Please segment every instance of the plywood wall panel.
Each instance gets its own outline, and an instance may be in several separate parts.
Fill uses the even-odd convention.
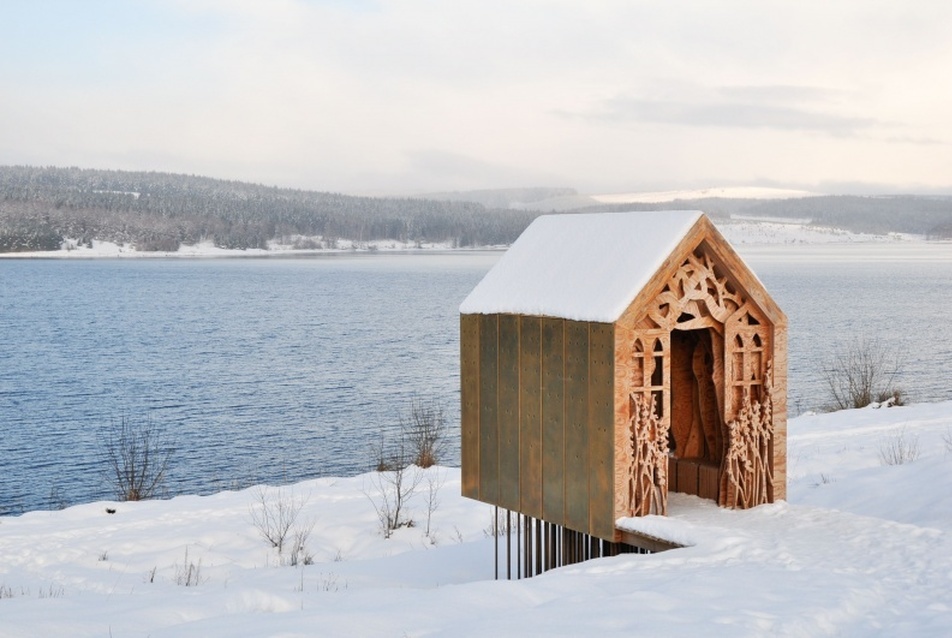
[[[613,518],[626,517],[631,515],[630,467],[632,462],[630,419],[630,394],[633,384],[632,351],[635,335],[633,330],[620,324],[614,324],[614,437],[614,509]]]
[[[787,466],[787,327],[785,323],[774,327],[773,344],[773,350],[774,354],[772,370],[773,378],[773,426],[774,424],[772,457],[773,485],[772,496],[774,500],[786,500]]]

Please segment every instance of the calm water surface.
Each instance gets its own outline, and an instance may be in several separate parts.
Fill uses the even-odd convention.
[[[449,464],[458,461],[458,305],[496,260],[499,253],[356,255],[297,259],[55,260],[0,261],[0,514],[111,497],[101,473],[102,430],[124,415],[134,420],[149,419],[169,433],[176,446],[168,493],[205,493],[259,481],[278,482],[361,472],[371,465],[369,446],[396,429],[412,398],[441,402],[453,433]],[[903,384],[918,401],[952,398],[952,337],[946,317],[952,305],[952,246],[925,250],[840,247],[741,250],[790,320],[790,414],[823,404],[821,363],[831,349],[857,335],[872,335],[907,352]]]

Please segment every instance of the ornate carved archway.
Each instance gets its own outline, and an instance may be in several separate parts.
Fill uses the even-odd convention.
[[[770,370],[772,328],[764,316],[722,270],[713,254],[702,244],[675,270],[633,331],[625,363],[628,393],[628,422],[627,426],[628,508],[632,515],[666,514],[670,466],[677,469],[680,462],[697,464],[715,478],[708,489],[721,505],[746,508],[771,500],[770,445],[773,427]],[[672,372],[678,380],[672,396]],[[691,489],[679,486],[679,491],[699,492]]]

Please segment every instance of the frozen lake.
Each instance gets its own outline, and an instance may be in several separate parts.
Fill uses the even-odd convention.
[[[458,305],[501,253],[348,254],[310,258],[224,259],[44,260],[0,261],[0,460],[0,514],[112,496],[101,474],[101,431],[124,415],[135,420],[148,418],[171,434],[177,448],[168,484],[169,493],[205,493],[259,481],[282,482],[317,476],[353,474],[371,467],[370,445],[397,426],[413,397],[443,404],[454,436],[450,464],[458,459]],[[787,314],[790,322],[789,406],[792,416],[825,403],[821,366],[830,349],[861,334],[904,349],[905,366],[901,384],[916,402],[951,398],[952,337],[947,318],[952,302],[952,245],[740,246],[743,255]]]

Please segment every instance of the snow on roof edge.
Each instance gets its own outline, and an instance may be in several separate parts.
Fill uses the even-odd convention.
[[[468,295],[459,308],[461,314],[520,314],[532,316],[549,316],[573,320],[611,323],[616,321],[682,239],[703,216],[701,210],[545,215],[536,218],[497,263]]]

